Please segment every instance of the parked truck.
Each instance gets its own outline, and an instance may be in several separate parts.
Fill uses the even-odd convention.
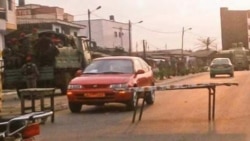
[[[247,50],[243,47],[236,47],[234,48],[230,48],[232,49],[218,51],[215,56],[216,57],[224,57],[229,58],[232,62],[234,66],[234,69],[237,70],[249,70],[249,65],[248,56],[247,54],[248,50]]]
[[[238,48],[234,48],[233,50],[234,64],[235,70],[249,70],[249,64],[248,60],[247,51],[244,47],[236,47]]]
[[[84,37],[79,37],[71,36],[64,34],[57,33],[53,31],[39,31],[35,40],[30,39],[35,35],[29,34],[25,35],[23,45],[19,44],[13,45],[15,41],[15,37],[6,38],[6,48],[3,53],[5,66],[4,64],[3,83],[4,88],[16,88],[19,93],[19,89],[26,88],[25,81],[23,76],[21,72],[21,66],[25,63],[22,58],[30,54],[33,58],[33,62],[37,64],[40,73],[39,78],[37,83],[38,87],[48,87],[59,88],[62,94],[66,94],[68,82],[73,78],[75,74],[78,69],[83,68],[91,61],[91,53],[88,46],[88,40]],[[20,49],[17,51],[13,51],[15,47]]]

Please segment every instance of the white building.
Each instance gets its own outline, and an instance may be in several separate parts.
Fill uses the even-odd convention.
[[[103,19],[99,19],[91,20],[91,40],[96,42],[97,44],[97,46],[105,48],[120,48],[125,50],[123,51],[128,51],[129,49],[129,24],[127,23],[116,22],[113,16],[110,16],[110,20]],[[83,20],[81,21],[75,21],[75,23],[83,25],[87,26],[86,27],[85,29],[81,29],[78,33],[78,35],[89,37],[89,33],[88,20]]]

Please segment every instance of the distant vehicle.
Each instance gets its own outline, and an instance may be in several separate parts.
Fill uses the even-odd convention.
[[[229,58],[217,58],[213,59],[210,65],[210,77],[213,78],[217,75],[227,74],[231,76],[229,77],[234,77],[234,67]]]
[[[67,97],[70,111],[74,113],[80,112],[82,105],[103,105],[106,103],[121,103],[126,104],[129,110],[133,110],[135,107],[137,96],[136,92],[130,92],[126,90],[130,87],[153,86],[155,85],[152,68],[142,59],[138,57],[124,56],[112,56],[110,57],[102,57],[94,59],[92,63],[87,66],[84,71],[78,72],[78,76],[71,80],[68,86]],[[155,95],[154,90],[148,93],[146,99],[146,103],[150,105],[154,103]]]
[[[248,52],[250,52],[243,47],[234,47],[236,48],[232,48],[228,50],[222,50],[217,52],[215,56],[215,58],[220,58],[218,57],[223,58],[229,58],[234,66],[234,70],[249,70],[249,63]]]
[[[249,70],[249,65],[248,58],[247,54],[248,54],[246,49],[243,47],[238,47],[233,49],[234,53],[233,51],[234,59],[234,64],[235,70]]]

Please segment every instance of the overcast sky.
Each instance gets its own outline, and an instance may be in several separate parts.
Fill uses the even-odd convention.
[[[92,10],[99,6],[103,8],[91,13],[91,19],[109,19],[109,15],[114,15],[116,21],[126,23],[130,20],[132,23],[132,30],[133,46],[135,47],[136,43],[138,44],[138,48],[142,48],[142,39],[147,40],[150,50],[165,49],[181,49],[181,42],[182,28],[186,29],[191,28],[193,30],[187,30],[184,35],[184,49],[197,49],[199,43],[198,39],[209,37],[214,40],[220,50],[221,46],[221,39],[220,16],[220,7],[228,7],[229,10],[250,10],[250,0],[26,0],[26,4],[38,4],[52,6],[57,6],[65,9],[64,11],[75,16],[75,20],[87,20],[87,11],[88,9]],[[136,23],[142,20],[142,23]]]

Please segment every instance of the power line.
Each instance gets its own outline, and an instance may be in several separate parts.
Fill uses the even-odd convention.
[[[199,33],[195,33],[191,31],[189,33],[195,36],[197,36],[203,38],[209,38],[207,37],[213,38],[217,38],[215,37],[208,36],[197,34]]]
[[[174,34],[182,32],[180,31],[168,32],[164,31],[160,31],[152,29],[147,28],[142,26],[140,26],[136,24],[133,26],[136,26],[145,30],[156,33],[165,34]],[[94,16],[102,19],[106,19],[104,17],[97,15],[99,14],[93,13],[91,14],[94,15]]]
[[[164,31],[160,31],[152,29],[147,28],[142,26],[136,25],[134,25],[148,31],[162,34],[174,34],[182,32],[180,31],[168,32]]]
[[[94,13],[92,13],[90,14],[101,19],[105,19],[105,18]]]

